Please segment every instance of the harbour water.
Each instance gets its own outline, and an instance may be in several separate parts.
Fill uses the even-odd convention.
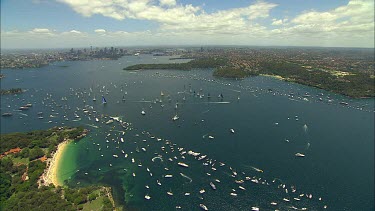
[[[6,77],[1,80],[1,88],[24,88],[26,92],[17,96],[1,96],[1,113],[12,112],[14,116],[1,118],[1,133],[27,131],[64,125],[73,126],[81,125],[91,130],[87,137],[68,146],[61,164],[59,179],[71,186],[81,186],[89,184],[103,184],[113,187],[116,203],[129,209],[154,210],[173,210],[180,207],[186,210],[199,210],[202,203],[210,210],[248,210],[258,206],[262,210],[286,210],[307,208],[313,210],[342,210],[374,210],[374,99],[352,99],[317,89],[261,76],[238,80],[219,79],[212,77],[212,70],[175,71],[171,70],[138,71],[132,72],[121,70],[126,66],[141,63],[151,63],[182,62],[164,57],[153,57],[149,55],[124,57],[115,61],[100,60],[96,61],[60,62],[39,69],[1,70]],[[117,117],[127,123],[125,128],[117,121],[106,124],[110,116]],[[34,104],[29,110],[18,111],[19,107],[27,103]],[[178,162],[189,164],[188,168],[179,166]],[[302,153],[306,157],[296,157],[295,153]],[[102,104],[102,94],[108,103]],[[210,181],[216,185],[216,191],[210,185]],[[43,119],[38,118],[38,112],[42,112]],[[348,107],[339,103],[348,102]],[[180,119],[173,121],[175,114]],[[148,201],[146,195],[151,197]]]

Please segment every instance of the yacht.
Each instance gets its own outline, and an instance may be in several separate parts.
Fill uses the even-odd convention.
[[[14,115],[13,114],[9,112],[5,113],[3,113],[2,116],[7,117]]]
[[[185,168],[189,167],[189,165],[182,162],[180,162],[177,164],[183,167],[187,167]]]
[[[295,156],[300,157],[305,157],[305,155],[301,153],[296,153]]]
[[[171,196],[173,196],[173,193],[170,191],[168,191],[167,194]]]
[[[202,209],[207,211],[209,209],[203,204],[198,205],[202,208]]]
[[[257,207],[252,207],[252,209],[250,210],[255,211],[259,211],[259,208]]]
[[[216,190],[216,187],[214,183],[210,182],[210,186],[211,186],[213,190]]]
[[[179,118],[177,114],[171,119],[174,121],[178,120]]]
[[[146,196],[145,194],[145,199],[148,200],[152,198],[147,194]]]

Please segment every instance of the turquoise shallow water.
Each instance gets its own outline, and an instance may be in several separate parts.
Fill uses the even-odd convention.
[[[1,104],[2,112],[10,111],[15,114],[9,118],[1,118],[1,133],[48,128],[57,125],[82,125],[91,130],[88,137],[75,144],[70,144],[65,154],[60,179],[67,180],[67,185],[105,184],[113,187],[116,201],[130,208],[145,210],[170,210],[179,207],[188,210],[200,210],[199,204],[204,204],[211,210],[248,210],[254,206],[264,210],[279,209],[283,210],[306,207],[312,210],[322,210],[325,204],[328,210],[374,210],[374,132],[373,99],[356,100],[315,89],[266,77],[255,77],[239,81],[212,78],[212,70],[174,71],[151,71],[129,72],[121,70],[125,66],[138,63],[170,62],[169,57],[155,57],[143,55],[139,57],[124,57],[117,61],[100,61],[66,62],[38,69],[12,70],[1,70],[6,77],[1,84],[2,88],[17,87],[28,89],[27,93],[17,96],[2,96]],[[120,116],[122,120],[131,123],[126,130],[117,122],[106,125],[107,116]],[[22,112],[16,111],[18,107],[29,102],[34,104],[30,110]],[[197,157],[187,154],[189,150],[202,153]],[[294,154],[298,152],[305,154],[305,158],[297,158]],[[178,162],[188,163],[189,168],[179,167]],[[108,102],[105,106],[100,101],[103,94]],[[37,119],[37,112],[43,112],[44,119]],[[180,117],[176,122],[170,119],[176,114]],[[216,184],[216,191],[210,187],[209,182]],[[349,102],[349,106],[339,105],[341,101]],[[94,94],[99,101],[91,101]],[[151,160],[158,155],[164,160],[157,159]],[[218,98],[219,93],[224,95],[223,99]],[[230,131],[231,127],[236,131],[233,135]],[[311,96],[303,99],[306,92]],[[143,198],[148,193],[150,200]],[[65,69],[58,65],[69,65]],[[140,115],[143,109],[147,115]],[[203,154],[208,156],[198,160]],[[255,169],[263,169],[263,174]],[[313,194],[310,200],[306,195]],[[173,197],[166,193],[173,192]],[[200,98],[197,93],[205,95]],[[164,177],[173,174],[172,178]],[[158,99],[163,101],[154,103]]]

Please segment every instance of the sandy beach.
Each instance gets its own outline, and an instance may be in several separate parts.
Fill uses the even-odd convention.
[[[48,161],[47,168],[46,172],[42,176],[44,180],[44,185],[48,185],[52,183],[53,184],[57,187],[57,186],[61,186],[63,185],[61,181],[58,180],[57,174],[59,170],[59,166],[58,165],[61,158],[64,152],[66,147],[70,142],[70,140],[66,140],[58,145],[56,152],[53,154],[52,158]]]

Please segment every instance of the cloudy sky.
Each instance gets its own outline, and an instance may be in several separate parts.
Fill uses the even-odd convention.
[[[269,46],[319,46],[352,47],[374,47],[374,0],[266,0],[262,1],[242,0],[94,0],[1,0],[1,48],[40,48],[106,46],[170,45],[246,45]]]

